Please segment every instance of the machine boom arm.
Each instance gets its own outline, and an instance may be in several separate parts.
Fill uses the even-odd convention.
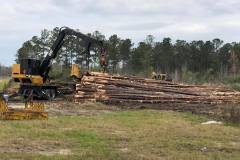
[[[45,81],[48,79],[48,75],[52,62],[52,60],[56,58],[58,53],[58,52],[62,46],[63,45],[63,41],[66,35],[70,35],[75,36],[81,39],[85,42],[88,54],[90,54],[89,51],[92,44],[96,44],[100,46],[101,48],[101,52],[104,52],[103,46],[103,42],[96,39],[90,37],[86,35],[69,28],[62,28],[64,29],[60,29],[60,32],[57,38],[52,46],[50,51],[47,55],[42,62],[40,66],[40,74],[43,78],[44,82]]]

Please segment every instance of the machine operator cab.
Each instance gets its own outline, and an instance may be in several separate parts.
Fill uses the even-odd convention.
[[[14,64],[12,67],[12,78],[14,82],[28,83],[33,84],[39,85],[43,84],[43,79],[39,74],[39,70],[41,61],[37,59],[25,58],[27,59],[22,59],[20,60],[20,64]]]

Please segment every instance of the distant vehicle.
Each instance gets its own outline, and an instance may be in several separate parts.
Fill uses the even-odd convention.
[[[167,74],[158,73],[158,74],[154,72],[152,72],[151,78],[157,80],[170,81],[172,81],[172,78]]]

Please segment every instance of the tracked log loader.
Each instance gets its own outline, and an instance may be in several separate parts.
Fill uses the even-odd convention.
[[[74,36],[81,39],[85,44],[86,49],[87,53],[87,58],[91,57],[90,56],[90,47],[94,44],[100,46],[100,51],[99,58],[100,64],[102,68],[106,68],[105,54],[105,50],[103,46],[103,41],[98,40],[76,31],[66,27],[60,29],[59,35],[51,47],[50,51],[42,61],[35,59],[21,59],[19,64],[14,64],[12,67],[12,79],[16,82],[20,82],[19,94],[26,98],[28,98],[31,93],[34,98],[41,99],[54,99],[57,94],[57,86],[50,83],[49,74],[50,69],[53,61],[57,56],[59,51],[63,45],[64,39],[67,35]],[[81,77],[79,69],[77,65],[72,66],[71,76],[78,78]],[[87,63],[89,62],[87,59]]]

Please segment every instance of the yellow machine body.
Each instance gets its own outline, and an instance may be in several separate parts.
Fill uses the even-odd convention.
[[[80,70],[77,64],[72,64],[71,72],[70,76],[75,78],[80,79],[81,77]]]
[[[41,85],[45,82],[43,82],[43,78],[41,76],[37,75],[31,75],[25,74],[21,74],[20,69],[20,64],[13,64],[12,69],[12,80],[13,78],[14,82],[27,83],[25,82],[30,83],[36,85]],[[72,64],[70,76],[73,77],[77,78],[77,79],[81,78],[80,70],[77,64]]]
[[[13,64],[12,69],[12,78],[14,81],[15,82],[25,83],[29,83],[37,85],[42,85],[43,83],[43,78],[39,75],[35,75],[21,74],[20,69],[21,65],[20,67],[20,64]]]
[[[29,102],[25,103],[25,107],[20,109],[21,108],[9,108],[7,103],[4,99],[4,98],[0,96],[0,119],[3,120],[24,120],[39,119],[41,120],[48,119],[48,113],[44,111],[44,104],[40,102]]]

